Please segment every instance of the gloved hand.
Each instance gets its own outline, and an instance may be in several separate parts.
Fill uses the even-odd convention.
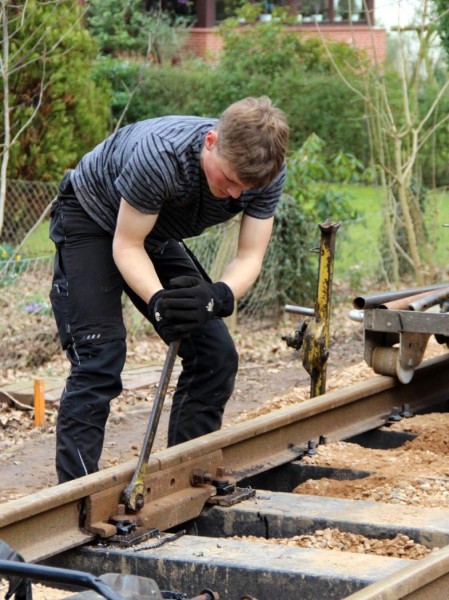
[[[170,321],[162,314],[159,306],[159,302],[167,292],[167,290],[163,289],[155,293],[150,300],[147,307],[148,316],[155,330],[162,339],[167,344],[180,338],[172,328]]]
[[[172,289],[159,291],[153,297],[150,302],[155,321],[155,328],[161,337],[167,342],[186,337],[205,323],[216,316],[224,317],[232,314],[234,307],[234,297],[230,288],[224,282],[218,282],[213,284],[199,278],[188,276],[180,276],[169,281]]]

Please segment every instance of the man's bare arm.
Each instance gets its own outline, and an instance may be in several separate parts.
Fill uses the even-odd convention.
[[[158,218],[158,214],[145,214],[132,207],[126,200],[122,199],[121,201],[113,243],[113,256],[116,264],[126,282],[145,302],[149,302],[154,293],[162,288],[162,287],[153,265],[144,248],[145,237],[151,232]]]
[[[238,246],[236,257],[226,268],[220,280],[226,283],[231,289],[236,299],[241,298],[250,288],[257,278],[261,270],[264,256],[271,236],[273,225],[274,217],[267,219],[257,219],[243,214],[239,235]]]

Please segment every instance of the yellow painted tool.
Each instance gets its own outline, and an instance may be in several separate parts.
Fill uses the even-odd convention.
[[[341,222],[333,223],[328,220],[319,225],[321,232],[321,242],[318,250],[320,257],[316,299],[314,309],[290,306],[285,307],[285,311],[308,316],[299,325],[293,335],[283,337],[288,345],[301,350],[301,357],[304,367],[311,377],[310,397],[315,397],[325,393],[326,389],[326,376],[328,355],[329,335],[334,258],[336,234]]]

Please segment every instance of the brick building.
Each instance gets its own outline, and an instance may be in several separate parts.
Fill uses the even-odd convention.
[[[384,62],[386,51],[386,30],[375,25],[375,11],[374,0],[316,0],[279,0],[275,2],[266,2],[267,12],[263,17],[267,19],[271,18],[271,10],[276,6],[283,6],[289,9],[290,13],[295,16],[298,24],[289,26],[289,31],[296,31],[304,35],[322,35],[330,40],[341,41],[365,50],[380,64]],[[196,20],[195,26],[191,31],[187,47],[200,56],[208,55],[213,56],[222,49],[222,39],[216,27],[223,16],[223,0],[195,0],[194,9]],[[242,26],[242,33],[246,30]]]

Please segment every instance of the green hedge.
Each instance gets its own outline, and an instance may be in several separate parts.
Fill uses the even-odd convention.
[[[329,73],[307,73],[296,67],[271,79],[256,74],[249,78],[203,63],[165,67],[152,66],[146,70],[143,76],[136,64],[120,62],[112,59],[104,59],[100,65],[102,76],[107,78],[114,88],[113,117],[116,121],[120,118],[128,100],[128,90],[133,88],[139,76],[143,78],[125,115],[123,123],[130,123],[142,119],[171,114],[193,114],[203,116],[217,116],[232,102],[248,95],[269,95],[277,105],[287,113],[291,130],[290,145],[292,149],[300,147],[310,134],[315,133],[325,141],[330,154],[343,150],[354,154],[363,160],[367,159],[367,150],[362,104],[337,77]]]
[[[178,65],[139,65],[134,61],[125,61],[109,57],[99,63],[98,78],[105,78],[114,89],[113,118],[125,123],[167,114],[187,114],[217,116],[231,103],[246,96],[269,95],[288,115],[291,128],[291,148],[297,150],[312,133],[318,134],[325,142],[330,154],[343,150],[364,159],[367,153],[364,131],[363,104],[334,73],[334,61],[349,78],[353,71],[362,66],[367,58],[346,44],[329,41],[329,51],[333,54],[331,60],[320,39],[303,37],[278,23],[261,23],[243,30],[231,20],[220,29],[224,45],[218,64],[199,60],[182,62]],[[127,107],[130,91],[133,95],[131,103]],[[126,106],[127,110],[123,120],[123,111]],[[353,84],[358,84],[352,76]]]
[[[62,0],[56,5],[52,3],[19,3],[16,8],[8,7],[5,18],[5,25],[9,30],[10,51],[18,55],[22,63],[14,70],[12,60],[9,75],[11,136],[15,136],[20,129],[24,129],[18,140],[11,148],[8,175],[12,179],[51,181],[57,180],[67,168],[76,162],[82,154],[106,135],[108,126],[110,96],[104,81],[94,82],[92,78],[92,64],[97,54],[97,45],[82,25],[81,9],[76,0]],[[4,133],[2,129],[3,119],[1,103],[0,108],[0,142]],[[18,27],[17,22],[23,17],[23,27]],[[3,97],[3,88],[0,80],[0,96]],[[33,113],[39,104],[38,113]]]

